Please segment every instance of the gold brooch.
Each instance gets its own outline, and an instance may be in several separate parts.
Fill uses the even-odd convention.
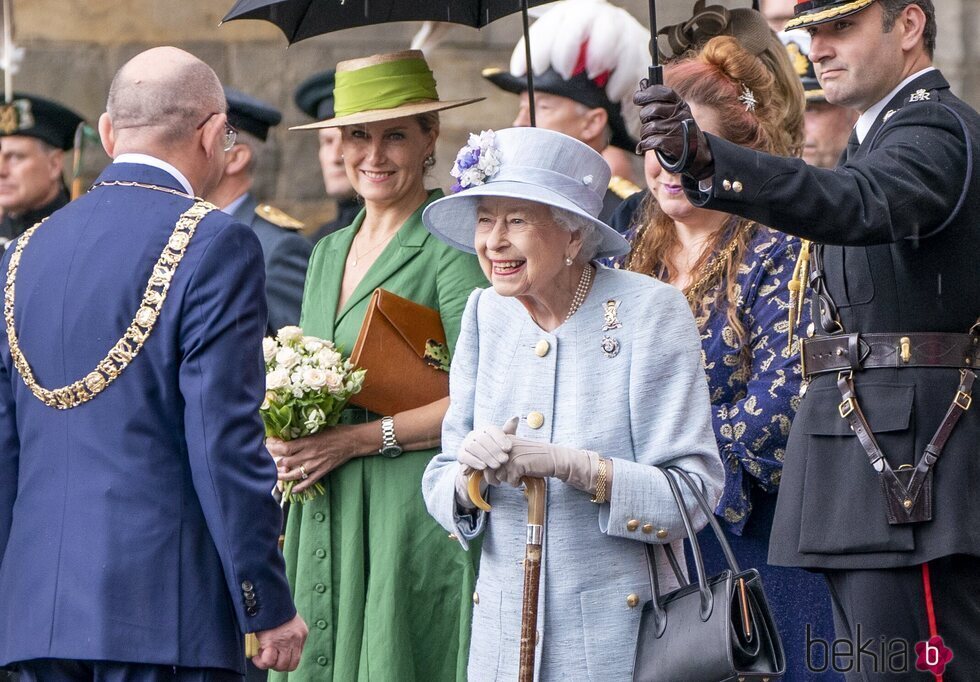
[[[617,313],[620,302],[616,300],[607,300],[604,305],[604,323],[601,331],[605,332],[620,328],[622,327],[622,323],[618,320]]]

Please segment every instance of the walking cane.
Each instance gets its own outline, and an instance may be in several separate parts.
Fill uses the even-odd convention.
[[[528,501],[528,516],[524,568],[524,576],[518,682],[533,682],[537,625],[537,614],[545,508],[545,479],[526,477],[522,479],[525,488],[525,495]],[[470,474],[468,490],[471,500],[478,507],[486,511],[492,510],[480,493],[479,483],[483,472],[474,472]]]
[[[543,478],[522,478],[528,503],[528,515],[525,557],[519,668],[519,682],[533,682],[535,657],[537,613],[544,522],[545,484]]]

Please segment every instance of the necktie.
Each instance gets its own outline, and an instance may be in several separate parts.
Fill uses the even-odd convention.
[[[857,151],[860,146],[857,135],[856,128],[853,129],[849,138],[847,144],[844,154],[844,162],[850,160]]]

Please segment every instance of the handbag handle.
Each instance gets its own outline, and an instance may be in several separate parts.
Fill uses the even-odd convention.
[[[705,515],[721,547],[729,568],[736,574],[741,573],[741,568],[710,505],[698,486],[687,471],[675,466],[669,466],[666,470],[677,474],[686,484],[692,493],[699,506]],[[690,542],[693,544],[697,541],[692,537]]]
[[[674,475],[680,478],[691,492],[707,520],[720,544],[730,569],[736,574],[741,572],[740,567],[719,523],[705,497],[688,472],[676,466],[670,466],[663,470],[683,523],[692,549],[701,599],[701,619],[706,620],[710,616],[712,605],[712,597],[707,582],[702,555],[690,515],[685,504]],[[648,543],[648,569],[653,590],[653,608],[658,637],[662,635],[666,627],[666,614],[661,601],[660,588],[656,568],[655,545]],[[664,550],[675,574],[682,585],[688,582],[683,579],[672,550],[665,544]]]
[[[703,621],[707,621],[713,609],[713,598],[706,579],[702,556],[696,540],[692,522],[677,484],[670,472],[666,469],[662,469],[675,501],[687,534],[691,541],[698,581],[698,590],[700,594],[700,616]],[[652,607],[656,633],[656,638],[662,636],[666,629],[667,617],[662,601],[656,567],[654,544],[647,544],[648,567],[653,593]]]

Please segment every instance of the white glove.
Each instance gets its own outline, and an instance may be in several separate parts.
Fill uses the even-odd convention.
[[[538,478],[555,477],[578,489],[594,495],[596,491],[598,468],[600,457],[597,452],[535,441],[515,436],[511,438],[511,445],[507,462],[495,474],[498,478],[515,487],[520,486],[522,477],[534,477]]]
[[[499,485],[501,481],[497,474],[498,470],[508,460],[513,436],[516,431],[519,419],[515,417],[507,421],[503,427],[491,426],[471,431],[461,443],[457,456],[460,465],[455,482],[456,496],[457,502],[464,507],[470,509],[475,507],[469,498],[468,489],[468,477],[474,471],[483,472],[483,481],[480,489],[485,491],[488,484]]]

